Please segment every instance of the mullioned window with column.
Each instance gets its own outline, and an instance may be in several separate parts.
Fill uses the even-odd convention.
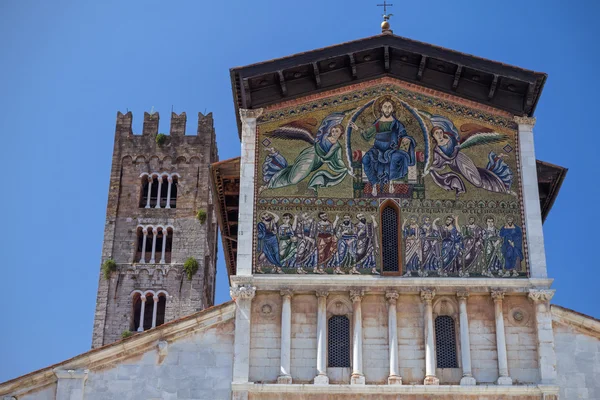
[[[144,292],[136,290],[131,293],[132,303],[132,318],[131,331],[136,331],[141,332],[164,324],[165,320],[165,315],[168,293],[163,290],[156,291],[148,290]]]
[[[141,183],[141,188],[139,206],[141,208],[176,208],[177,204],[177,198],[179,174],[175,173],[158,173],[154,172],[152,173],[143,173],[140,175]]]
[[[172,262],[171,258],[173,238],[173,227],[169,225],[165,226],[160,225],[156,226],[152,225],[138,225],[136,230],[137,240],[136,250],[134,258],[134,263],[147,264],[145,263],[156,264],[168,264]]]

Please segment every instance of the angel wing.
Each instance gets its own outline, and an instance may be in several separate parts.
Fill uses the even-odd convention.
[[[460,126],[460,137],[461,135],[460,146],[462,150],[473,146],[495,143],[503,141],[509,138],[507,135],[493,131],[494,130],[474,123],[467,123]]]
[[[293,121],[278,128],[272,131],[267,132],[265,136],[287,140],[301,140],[311,144],[315,144],[315,139],[312,133],[318,122],[314,117],[301,120]]]

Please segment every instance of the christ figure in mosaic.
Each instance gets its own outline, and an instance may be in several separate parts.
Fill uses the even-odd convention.
[[[372,274],[379,275],[376,265],[376,252],[379,247],[375,233],[375,230],[378,226],[374,216],[371,214],[371,222],[368,222],[364,214],[359,213],[355,216],[358,220],[356,227],[357,234],[356,257],[356,263],[351,270],[350,273],[355,274],[360,274],[359,269],[370,269]]]
[[[356,246],[357,238],[356,229],[351,220],[351,216],[347,214],[344,215],[341,223],[336,227],[337,245],[337,249],[335,263],[333,272],[336,274],[344,274],[341,268],[348,269],[356,263]]]
[[[261,218],[261,222],[258,223],[257,230],[258,248],[257,246],[258,261],[257,272],[263,273],[261,266],[265,265],[271,265],[273,273],[283,273],[281,266],[278,239],[277,241],[278,223],[279,217],[273,213],[267,211],[262,213]]]
[[[302,140],[311,145],[303,149],[291,165],[274,147],[268,149],[270,154],[266,156],[262,168],[264,184],[259,188],[259,193],[267,189],[275,189],[298,184],[314,172],[308,183],[308,187],[316,191],[322,187],[329,187],[339,184],[346,176],[348,169],[343,160],[342,148],[339,141],[343,135],[344,129],[341,123],[345,116],[344,113],[336,112],[325,117],[317,131],[314,137],[311,131],[311,125],[315,119],[308,119],[289,123],[267,133],[266,136],[287,140]],[[319,169],[325,164],[329,169]]]
[[[500,236],[500,232],[495,226],[495,221],[493,217],[486,217],[486,227],[482,230],[483,248],[483,263],[484,261],[482,275],[490,277],[494,277],[493,273],[501,271],[504,264],[504,260],[502,252],[502,248],[503,240]]]
[[[512,271],[512,277],[517,277],[519,274],[518,270],[520,269],[521,261],[523,258],[523,252],[522,245],[523,235],[521,227],[514,224],[514,218],[511,216],[506,216],[506,223],[500,230],[499,236],[503,238],[504,240],[502,247],[502,251],[505,262],[504,267],[505,271],[504,276],[509,276]]]
[[[293,216],[289,213],[284,213],[281,219],[282,222],[278,229],[278,236],[280,260],[281,265],[289,268],[294,267],[298,241],[295,233],[297,226],[297,216]],[[293,224],[291,222],[293,218]]]
[[[337,244],[337,239],[335,235],[336,226],[339,220],[339,216],[336,217],[333,223],[329,220],[326,212],[318,212],[319,221],[317,223],[317,238],[318,260],[317,266],[313,270],[314,273],[325,274],[324,268],[332,266],[335,260],[335,255]]]
[[[476,218],[471,216],[467,225],[463,226],[462,233],[464,244],[464,265],[459,276],[469,276],[469,272],[476,272],[479,266],[483,250],[482,228],[476,224]]]
[[[404,124],[395,117],[394,103],[388,95],[377,100],[374,106],[380,116],[367,130],[361,131],[361,135],[364,140],[369,142],[374,139],[373,145],[365,154],[362,159],[363,168],[369,182],[372,186],[372,195],[377,196],[377,187],[383,189],[384,185],[403,178],[407,175],[409,166],[413,166],[416,162],[415,151],[416,143],[414,139],[407,134]],[[360,128],[352,121],[349,125],[360,132]]]
[[[491,192],[516,194],[510,190],[513,179],[513,174],[508,164],[502,160],[507,154],[498,155],[493,151],[488,154],[488,165],[484,168],[477,167],[471,159],[461,151],[473,146],[500,142],[507,139],[506,135],[495,132],[488,128],[471,123],[463,124],[460,129],[461,133],[448,118],[438,115],[431,115],[420,111],[422,115],[428,117],[433,126],[431,130],[431,136],[433,144],[433,160],[427,171],[437,185],[448,191],[455,191],[457,196],[466,192],[467,189],[463,179],[477,187]]]
[[[422,248],[423,261],[421,270],[419,272],[419,276],[427,276],[430,272],[438,270],[440,268],[441,248],[441,235],[437,223],[441,218],[436,218],[432,223],[430,217],[425,216],[421,226]]]
[[[445,219],[445,225],[441,228],[440,233],[442,239],[441,260],[442,264],[440,269],[438,271],[441,276],[447,276],[448,273],[454,274],[460,271],[462,264],[462,255],[464,247],[463,240],[458,223],[458,216],[447,216]]]
[[[416,216],[410,216],[408,219],[404,221],[402,228],[403,235],[405,242],[405,256],[406,272],[405,276],[410,276],[413,272],[417,273],[420,268],[423,257],[422,253],[421,234],[421,229],[418,224]]]
[[[296,250],[295,264],[298,274],[306,274],[306,269],[316,268],[317,264],[318,256],[316,241],[316,222],[306,213],[302,213],[298,222],[296,230],[296,237],[298,238],[298,242]]]

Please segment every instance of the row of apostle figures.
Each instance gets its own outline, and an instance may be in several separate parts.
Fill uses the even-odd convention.
[[[327,269],[336,274],[357,274],[364,273],[379,274],[377,267],[377,255],[379,248],[376,232],[378,225],[374,216],[358,213],[354,216],[349,213],[337,215],[332,223],[327,212],[319,212],[316,220],[306,212],[296,215],[286,212],[281,217],[271,211],[263,211],[257,227],[257,249],[258,261],[255,272],[284,273],[284,269],[294,270],[299,274],[305,274],[312,269],[312,273],[325,274]],[[457,216],[448,215],[442,218],[423,216],[420,224],[418,216],[410,216],[403,221],[402,230],[404,249],[405,276],[417,275],[425,277],[430,275],[467,277],[472,274],[493,277],[518,277],[523,259],[523,233],[521,227],[515,224],[513,215],[506,216],[504,225],[497,229],[495,217],[485,216],[485,226],[478,225],[476,217],[470,216],[467,223],[461,227]]]
[[[376,264],[376,252],[379,247],[377,241],[375,231],[377,224],[375,217],[359,213],[354,216],[348,213],[344,214],[341,221],[338,214],[332,222],[326,212],[319,212],[317,221],[306,212],[296,215],[285,213],[280,217],[274,213],[266,211],[261,214],[261,221],[257,224],[258,260],[255,272],[264,273],[263,267],[271,268],[271,273],[284,273],[283,268],[293,268],[299,274],[306,274],[308,269],[315,273],[324,274],[326,268],[331,268],[334,274],[360,274],[362,270],[378,275]]]
[[[425,276],[435,272],[440,276],[457,275],[461,277],[467,277],[471,274],[480,274],[484,276],[493,277],[495,273],[500,277],[518,277],[523,258],[523,235],[521,227],[515,225],[513,217],[509,215],[505,219],[505,223],[500,229],[496,228],[495,218],[491,216],[485,217],[485,227],[478,226],[474,216],[468,217],[468,223],[461,228],[458,217],[449,215],[443,218],[441,226],[437,226],[442,218],[423,217],[420,225],[416,216],[410,216],[403,224],[403,233],[405,244],[406,276],[418,275]]]

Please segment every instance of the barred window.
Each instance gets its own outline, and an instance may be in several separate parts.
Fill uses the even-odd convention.
[[[437,364],[437,368],[458,368],[454,319],[449,316],[438,316],[435,321],[436,346]]]
[[[328,367],[350,367],[350,354],[351,350],[350,345],[350,322],[347,316],[332,316],[328,321]]]
[[[381,213],[382,235],[382,256],[383,272],[399,272],[399,229],[398,231],[399,219],[398,210],[392,206],[390,205],[384,207]]]

